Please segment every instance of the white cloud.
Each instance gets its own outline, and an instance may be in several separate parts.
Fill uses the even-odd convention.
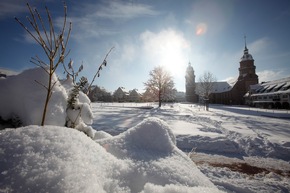
[[[226,81],[224,82],[232,83],[236,81],[238,77],[228,77],[225,79],[220,81]]]
[[[9,17],[13,17],[18,14],[21,13],[26,12],[27,10],[26,6],[25,8],[25,3],[21,0],[1,0],[0,3],[0,19],[3,19]]]
[[[119,1],[105,1],[102,3],[83,3],[74,8],[68,19],[70,21],[72,21],[74,27],[73,30],[72,37],[80,41],[80,42],[84,39],[93,38],[97,38],[104,35],[115,35],[120,33],[120,29],[117,24],[134,19],[139,17],[150,16],[154,16],[158,14],[151,6],[143,4],[135,3],[130,3]],[[64,19],[60,18],[58,19],[60,22]],[[114,23],[112,26],[112,21]]]
[[[260,83],[263,82],[267,81],[276,80],[286,77],[287,76],[285,76],[283,71],[277,71],[269,70],[265,70],[263,71],[257,72],[257,74],[259,77],[259,81]]]
[[[250,53],[254,55],[253,56],[257,54],[261,54],[265,55],[266,50],[268,50],[271,44],[271,42],[269,38],[265,37],[261,38],[249,44],[248,44],[247,48],[248,47]]]
[[[105,18],[113,20],[120,19],[130,19],[142,16],[148,16],[157,15],[158,13],[157,11],[153,10],[151,6],[142,4],[134,3],[129,3],[118,1],[107,1],[107,3],[101,6],[98,5],[98,7],[95,13],[97,17]],[[93,5],[88,5],[87,4],[86,8],[90,9],[92,8],[89,8]],[[89,7],[87,7],[87,6],[91,6]]]

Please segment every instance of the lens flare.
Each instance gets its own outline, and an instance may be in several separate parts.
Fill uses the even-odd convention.
[[[205,34],[207,31],[207,25],[204,23],[199,23],[196,27],[196,35],[200,36],[201,35]]]

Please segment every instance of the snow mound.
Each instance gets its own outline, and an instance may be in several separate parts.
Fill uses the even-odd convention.
[[[148,119],[118,136],[103,139],[98,142],[103,145],[103,147],[81,132],[64,127],[50,126],[41,127],[37,126],[30,126],[14,129],[7,129],[0,131],[0,189],[9,192],[104,192],[110,193],[119,192],[129,193],[150,192],[219,192],[219,190],[199,171],[194,163],[182,152],[176,147],[167,126],[163,121],[155,119]],[[123,154],[119,154],[112,150],[120,150]],[[152,140],[153,144],[149,144]]]
[[[48,74],[41,68],[35,68],[26,70],[19,74],[14,76],[9,76],[4,79],[0,79],[0,117],[5,120],[11,119],[13,117],[18,117],[21,121],[23,125],[40,125],[46,96],[47,92],[44,86],[47,86],[48,80]],[[52,81],[56,83],[53,89],[53,93],[50,99],[48,106],[46,119],[44,124],[51,125],[65,125],[66,118],[66,114],[65,112],[67,104],[67,95],[65,90],[63,86],[58,82],[57,78],[54,74],[52,77]]]
[[[95,192],[95,190],[100,190],[97,192],[105,192],[104,190],[106,175],[110,173],[115,168],[121,169],[122,167],[116,158],[107,154],[102,147],[101,147],[79,131],[63,127],[50,126],[40,127],[35,125],[16,129],[8,129],[1,131],[0,152],[1,161],[0,162],[0,190],[7,190],[7,192]]]
[[[175,146],[175,138],[169,126],[163,121],[157,118],[148,118],[143,121],[134,127],[117,136],[96,141],[99,143],[111,154],[125,161],[129,164],[130,172],[122,174],[124,179],[130,179],[127,184],[132,192],[140,192],[143,190],[146,192],[152,192],[151,188],[156,189],[157,193],[161,189],[166,193],[168,188],[174,192],[180,185],[185,189],[189,188],[187,192],[191,192],[189,187],[207,187],[215,189],[214,185],[199,171],[194,163],[181,151]],[[167,187],[166,185],[172,185],[171,187]]]
[[[111,138],[113,136],[108,133],[104,131],[96,131],[94,135],[94,138],[92,139],[96,140],[108,138]]]
[[[48,74],[43,68],[32,68],[24,71],[18,75],[13,76],[9,76],[6,78],[0,79],[0,120],[9,121],[11,120],[12,124],[17,123],[17,126],[36,125],[40,125],[42,119],[43,111],[47,93],[46,87],[48,86],[48,81],[49,79]],[[74,109],[67,108],[67,103],[68,93],[70,93],[73,87],[73,84],[71,79],[59,82],[57,77],[54,73],[52,76],[52,83],[54,85],[48,105],[44,124],[47,125],[66,126],[75,128],[86,133],[90,137],[94,137],[95,130],[89,126],[93,121],[93,115],[91,110],[90,101],[88,97],[83,92],[79,92],[76,104]]]
[[[161,152],[162,153],[171,153],[176,146],[176,141],[175,137],[167,123],[157,118],[147,118],[147,119],[128,130],[116,137],[97,141],[101,144],[106,146],[107,151],[114,155],[121,156],[128,156],[127,149],[129,148],[136,152],[140,151],[145,152],[143,151],[148,151],[157,153]],[[126,149],[126,151],[122,150]]]
[[[202,193],[219,193],[222,191],[211,189],[213,188],[203,187],[188,187],[176,185],[172,185],[172,184],[164,186],[165,187],[151,184],[146,184],[144,189],[141,193],[178,193],[195,193],[193,192]]]

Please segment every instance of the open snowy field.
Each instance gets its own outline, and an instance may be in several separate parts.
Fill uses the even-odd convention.
[[[64,192],[145,193],[181,193],[204,192],[211,193],[224,192],[290,192],[290,131],[290,115],[288,111],[265,110],[228,106],[210,106],[210,111],[204,111],[201,106],[186,104],[167,104],[158,109],[155,103],[91,103],[83,93],[79,95],[77,101],[78,108],[72,109],[67,109],[67,98],[70,94],[72,86],[69,81],[61,82],[55,89],[50,101],[46,126],[38,126],[41,116],[45,90],[34,81],[44,82],[47,74],[41,69],[35,68],[4,79],[0,79],[0,115],[2,120],[0,124],[0,192]],[[66,120],[74,121],[75,129],[64,127]],[[9,121],[15,123],[22,123],[25,127],[10,128]]]
[[[156,108],[155,104],[145,103],[92,103],[94,117],[93,128],[107,132],[113,135],[117,135],[136,125],[146,118],[151,117],[157,117],[163,120],[169,125],[176,137],[177,143],[177,147],[188,153],[192,160],[197,164],[199,169],[217,186],[222,190],[229,192],[290,192],[290,112],[286,110],[267,110],[243,107],[212,105],[207,113],[201,106],[177,103],[175,104],[167,104],[160,108]]]
[[[182,193],[202,192],[213,193],[222,192],[197,166],[186,153],[181,151],[177,146],[176,136],[172,128],[164,121],[149,114],[145,120],[143,112],[151,112],[161,114],[167,107],[159,109],[155,108],[147,111],[149,106],[132,106],[128,108],[122,105],[105,107],[92,104],[95,114],[92,110],[90,101],[86,95],[81,92],[77,93],[71,79],[59,82],[54,74],[51,80],[55,82],[46,113],[45,125],[40,126],[46,90],[34,82],[46,82],[48,74],[41,68],[27,69],[18,75],[0,79],[0,192],[19,192],[23,193],[40,192],[60,192],[77,193],[81,192],[114,193]],[[140,119],[135,119],[135,124],[132,126],[135,109],[141,110]],[[104,110],[103,114],[97,112],[98,108]],[[129,111],[123,112],[124,107]],[[97,122],[104,125],[96,125]],[[72,126],[70,128],[63,125]]]

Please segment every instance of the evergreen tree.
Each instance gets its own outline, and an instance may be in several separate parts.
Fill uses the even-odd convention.
[[[77,98],[78,100],[79,93],[87,83],[88,82],[87,78],[83,77],[81,77],[81,78],[77,84],[75,85],[74,86],[74,87],[70,93],[69,97],[68,98],[68,104],[67,108],[74,109],[75,109],[77,102]]]

